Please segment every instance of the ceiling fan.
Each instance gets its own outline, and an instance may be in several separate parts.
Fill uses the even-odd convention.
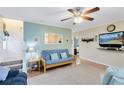
[[[80,23],[84,20],[92,21],[95,19],[91,17],[90,18],[89,14],[95,12],[99,11],[101,9],[99,7],[95,7],[91,9],[85,11],[81,11],[85,8],[80,7],[76,7],[72,9],[68,9],[66,10],[72,14],[74,15],[71,17],[66,18],[61,20],[62,21],[66,21],[66,20],[74,18],[73,26],[74,25],[78,23]]]

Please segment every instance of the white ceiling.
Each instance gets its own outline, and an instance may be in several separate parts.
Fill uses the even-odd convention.
[[[82,23],[76,25],[72,25],[73,21],[73,19],[68,20],[63,22],[60,21],[61,19],[66,18],[71,16],[73,15],[66,10],[71,7],[39,7],[35,8],[31,7],[25,8],[17,8],[1,7],[0,10],[0,15],[4,16],[2,17],[12,18],[25,21],[37,23],[51,25],[61,27],[69,28],[73,30],[74,31],[80,31],[86,29],[88,29],[94,27],[98,25],[100,25],[113,22],[121,20],[124,20],[124,11],[123,13],[124,8],[122,7],[102,7],[101,6],[100,11],[90,14],[90,16],[92,16],[95,20],[91,22],[87,21],[83,21]],[[90,9],[88,8],[84,8],[84,10]]]

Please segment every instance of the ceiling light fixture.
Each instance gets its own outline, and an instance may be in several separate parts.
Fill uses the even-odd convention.
[[[79,16],[78,16],[74,18],[74,22],[77,23],[81,23],[83,21],[81,17]]]

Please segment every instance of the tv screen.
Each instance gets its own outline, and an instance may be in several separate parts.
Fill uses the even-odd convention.
[[[124,45],[124,32],[113,32],[115,33],[110,33],[100,34],[99,37],[99,42],[100,46],[105,47],[110,47],[108,46],[113,47],[115,46],[116,48],[118,46],[119,47],[123,45]]]

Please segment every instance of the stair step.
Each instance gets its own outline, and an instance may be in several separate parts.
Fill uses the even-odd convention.
[[[6,66],[18,64],[22,64],[23,61],[21,60],[18,60],[14,61],[4,62],[0,63],[0,66]]]
[[[4,67],[6,67],[14,69],[22,69],[22,64],[15,64],[13,65],[8,65]]]

